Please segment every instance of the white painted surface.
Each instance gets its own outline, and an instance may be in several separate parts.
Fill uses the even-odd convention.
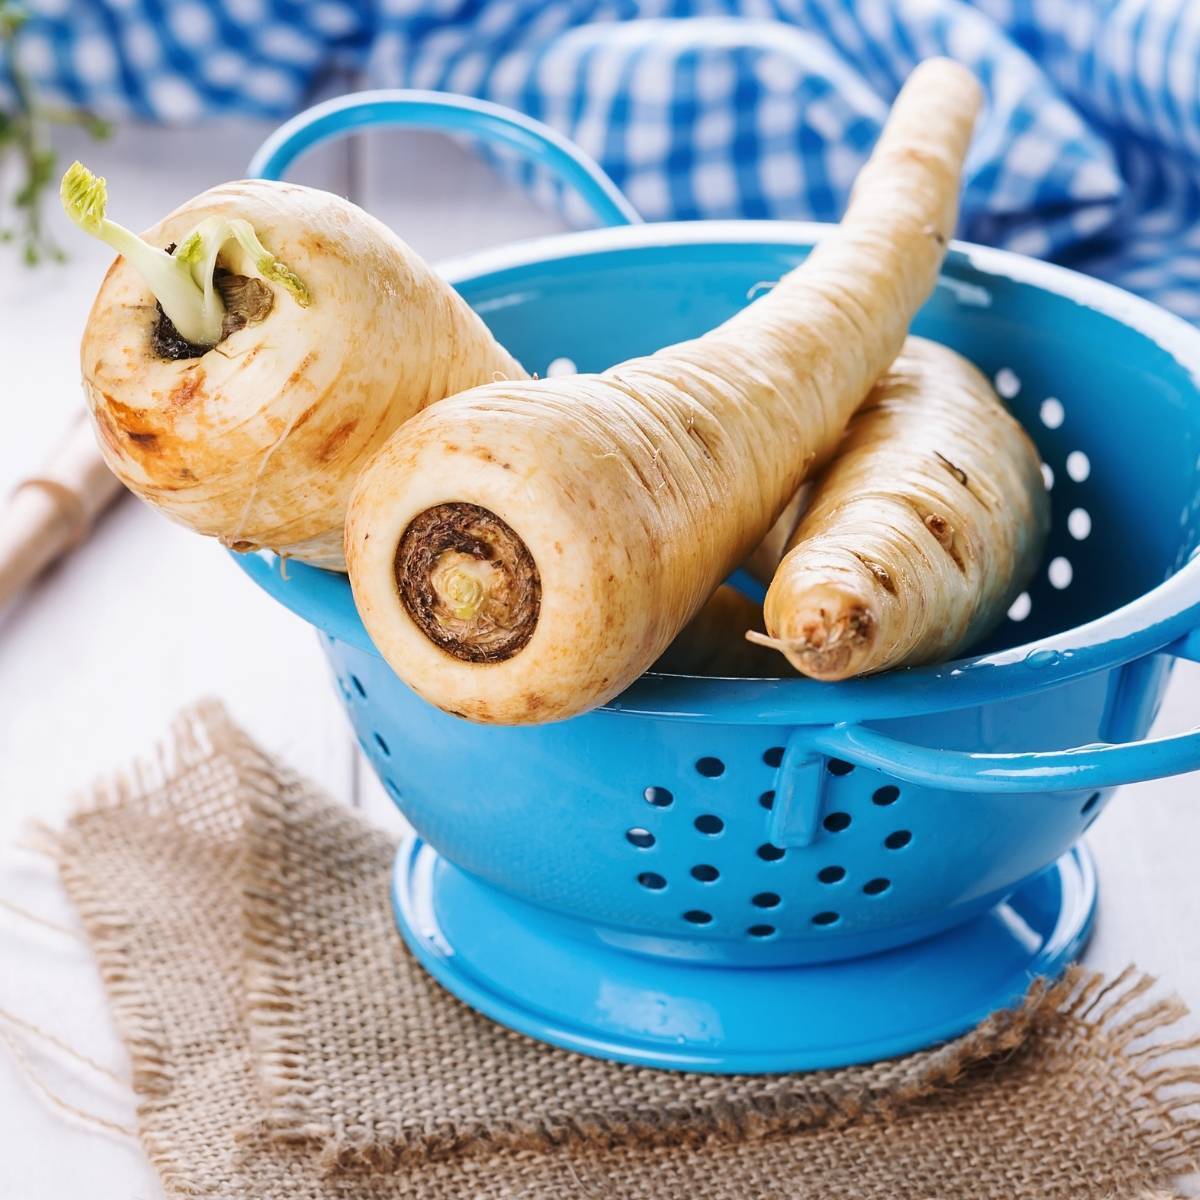
[[[201,695],[221,696],[252,734],[343,798],[382,817],[391,812],[381,789],[355,763],[356,753],[311,633],[250,586],[214,546],[177,529],[134,501],[123,501],[82,549],[0,620],[0,845],[10,846],[30,816],[56,822],[67,811],[71,793],[148,747],[177,709]],[[1200,1007],[1200,960],[1192,948],[1200,910],[1195,858],[1200,842],[1200,790],[1195,777],[1127,789],[1091,834],[1104,886],[1103,912],[1089,959],[1109,971],[1135,960]],[[303,163],[295,177],[356,196],[426,256],[437,258],[561,229],[457,146],[433,135],[374,135],[356,152],[325,150]],[[0,444],[0,493],[35,466],[79,405],[75,349],[88,306],[109,255],[59,223],[71,263],[28,273],[0,249],[0,399],[7,423]],[[33,1094],[0,1041],[0,1196],[7,1200],[152,1200],[162,1194],[136,1149],[67,1124]],[[110,179],[111,213],[134,227],[148,224],[176,202],[212,183],[238,175],[266,129],[243,123],[221,129],[174,135],[128,128],[109,146],[62,145],[64,157],[77,153]],[[86,949],[62,934],[36,928],[0,909],[0,1008],[31,1019],[119,1070],[123,1062]],[[0,896],[61,923],[74,924],[47,864],[29,853],[9,848],[0,853]],[[129,1110],[112,1086],[96,1088],[83,1072],[31,1048],[31,1057],[53,1086],[78,1106],[129,1122]],[[1184,729],[1200,710],[1200,668],[1181,668],[1160,725]]]

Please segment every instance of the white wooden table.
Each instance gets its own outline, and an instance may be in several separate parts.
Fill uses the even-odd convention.
[[[91,540],[0,619],[0,897],[70,926],[75,923],[46,861],[12,846],[30,816],[55,823],[67,813],[73,792],[147,748],[178,709],[201,695],[219,696],[254,736],[342,798],[386,819],[389,806],[359,757],[311,631],[248,583],[215,546],[179,529],[136,502],[125,500],[105,519]],[[1200,1008],[1200,960],[1191,941],[1200,925],[1200,885],[1195,864],[1200,841],[1200,791],[1193,777],[1129,788],[1091,831],[1104,889],[1101,919],[1087,958],[1108,971],[1135,960]],[[455,145],[437,136],[373,135],[358,146],[320,150],[294,176],[351,196],[392,224],[408,242],[432,259],[561,229]],[[72,258],[65,266],[26,271],[8,249],[0,248],[0,493],[36,465],[80,404],[76,362],[79,333],[109,254],[56,219],[55,225]],[[149,1200],[162,1194],[137,1149],[66,1122],[33,1093],[8,1048],[0,1040],[0,1197],[4,1200]],[[60,138],[63,163],[76,154],[109,179],[110,215],[137,229],[205,186],[240,175],[267,127],[245,123],[184,133],[128,128],[102,147]],[[35,1021],[120,1071],[124,1064],[86,948],[64,935],[31,925],[0,907],[0,1009]],[[57,1055],[26,1045],[32,1064],[59,1093],[81,1107],[130,1123],[130,1107],[113,1086],[100,1087]],[[1161,720],[1163,729],[1182,729],[1200,713],[1200,668],[1181,665]]]

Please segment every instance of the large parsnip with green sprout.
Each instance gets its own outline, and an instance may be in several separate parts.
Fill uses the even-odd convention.
[[[343,198],[298,185],[252,180],[217,186],[189,201],[140,238],[105,217],[105,183],[76,164],[63,178],[63,205],[80,226],[118,251],[89,316],[81,348],[85,390],[106,462],[131,490],[177,520],[238,550],[265,548],[324,567],[343,569],[343,525],[350,488],[363,463],[403,421],[433,401],[483,382],[526,375],[460,298],[388,228]]]
[[[818,679],[833,680],[944,659],[971,644],[993,627],[1029,580],[1039,560],[1050,521],[1038,450],[979,371],[955,351],[919,338],[909,338],[902,353],[852,419],[834,462],[814,487],[806,511],[775,574],[764,605],[768,636],[751,632],[750,639],[781,651],[797,670]]]
[[[591,376],[485,385],[433,406],[402,426],[368,465],[355,488],[345,531],[347,560],[358,608],[376,646],[407,684],[445,710],[488,723],[532,723],[568,717],[609,700],[654,662],[731,569],[762,539],[813,466],[828,459],[853,411],[901,348],[913,315],[932,289],[956,217],[960,174],[979,100],[978,85],[965,69],[944,59],[923,63],[906,85],[856,185],[844,221],[772,291],[707,335]]]

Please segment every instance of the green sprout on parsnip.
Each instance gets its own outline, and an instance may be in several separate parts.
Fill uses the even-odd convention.
[[[124,257],[141,275],[179,334],[195,346],[214,346],[222,339],[226,307],[215,281],[218,254],[231,239],[237,242],[254,264],[254,269],[264,278],[280,284],[303,307],[312,300],[304,282],[264,247],[250,224],[241,218],[206,217],[181,241],[173,254],[152,245],[106,216],[107,195],[105,178],[95,175],[77,161],[63,175],[60,194],[65,212],[83,231],[100,239]]]
[[[64,174],[60,188],[60,196],[66,213],[80,229],[104,242],[121,255],[138,271],[181,336],[196,345],[213,346],[221,339],[225,305],[214,288],[205,289],[193,276],[195,251],[179,258],[147,243],[135,233],[106,217],[107,194],[105,178],[95,175],[77,161]]]
[[[295,273],[263,246],[249,222],[242,219],[233,219],[228,222],[230,234],[254,262],[255,269],[264,279],[277,283],[290,293],[301,307],[307,307],[312,301],[307,287]]]

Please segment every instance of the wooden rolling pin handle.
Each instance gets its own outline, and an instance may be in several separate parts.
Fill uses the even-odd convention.
[[[50,564],[85,538],[95,519],[122,490],[120,484],[104,464],[87,417],[82,413],[37,475],[19,482],[0,517],[0,608]]]
[[[23,489],[38,489],[47,495],[52,505],[56,508],[58,520],[64,525],[64,540],[58,548],[59,554],[73,549],[84,538],[90,527],[89,516],[79,496],[67,486],[57,480],[41,476],[33,476],[18,483],[12,494],[15,498]]]

